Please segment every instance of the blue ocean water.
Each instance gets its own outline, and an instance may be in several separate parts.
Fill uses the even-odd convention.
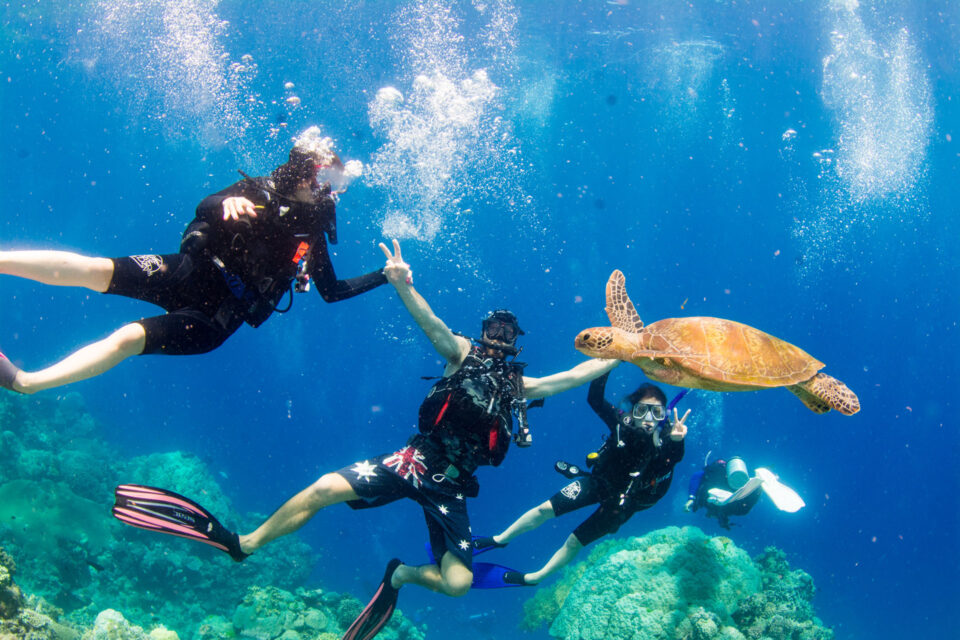
[[[853,417],[813,415],[784,390],[731,394],[692,393],[684,403],[692,412],[687,454],[671,493],[655,508],[635,516],[619,533],[632,536],[670,524],[694,524],[717,536],[716,522],[682,512],[687,480],[709,451],[771,467],[804,497],[808,507],[789,517],[762,503],[730,536],[753,554],[774,544],[817,582],[817,614],[843,638],[955,637],[960,630],[952,610],[960,597],[957,402],[960,267],[954,186],[960,165],[957,59],[960,12],[956,3],[877,0],[637,2],[236,2],[228,0],[95,0],[77,4],[42,1],[4,3],[0,57],[0,163],[5,199],[0,248],[55,248],[105,256],[174,251],[198,201],[236,180],[236,168],[261,176],[283,160],[293,135],[314,124],[333,137],[342,156],[367,165],[338,205],[341,240],[332,259],[341,278],[381,266],[377,241],[399,238],[419,289],[451,328],[474,335],[486,310],[509,306],[521,319],[529,375],[545,375],[580,363],[572,338],[583,328],[605,324],[603,284],[619,268],[644,321],[687,315],[721,316],[750,324],[805,348],[859,395],[863,410]],[[415,426],[418,405],[441,363],[387,286],[330,306],[313,294],[298,296],[290,313],[238,334],[213,354],[189,358],[139,357],[96,379],[73,385],[115,442],[131,455],[180,449],[203,457],[239,508],[267,513],[321,473],[400,446]],[[563,486],[551,467],[558,457],[577,461],[600,442],[604,428],[587,407],[585,387],[550,399],[532,415],[535,447],[511,452],[502,468],[481,471],[482,493],[471,508],[475,533],[495,532]],[[0,347],[29,369],[48,364],[127,321],[154,313],[143,303],[3,278]],[[356,513],[339,506],[319,514],[300,534],[324,555],[313,576],[323,585],[366,597],[390,556],[421,560],[426,533],[414,504]],[[512,637],[526,592],[475,592],[457,601],[406,588],[400,607],[438,633],[454,630],[466,637]],[[501,562],[533,570],[585,514],[555,520],[503,550]],[[624,363],[612,374],[609,395],[625,394],[643,379],[640,370]]]

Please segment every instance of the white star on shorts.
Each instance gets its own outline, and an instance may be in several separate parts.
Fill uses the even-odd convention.
[[[449,509],[444,505],[439,505],[438,509],[441,514],[445,516],[449,514]]]
[[[459,493],[455,496],[457,500],[462,500],[464,499],[463,494]]]
[[[471,544],[470,542],[465,540],[461,540],[459,544],[460,550],[465,551],[471,548]]]
[[[371,477],[376,476],[376,466],[367,461],[363,461],[355,464],[351,470],[357,474],[358,479],[363,479],[369,482]]]

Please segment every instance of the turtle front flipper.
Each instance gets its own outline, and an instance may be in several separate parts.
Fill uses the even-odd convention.
[[[832,408],[845,415],[853,415],[861,409],[858,397],[843,382],[823,373],[818,373],[807,381],[785,387],[800,398],[806,406],[816,413],[825,413]]]
[[[643,322],[627,294],[625,284],[625,276],[621,271],[615,270],[608,280],[606,287],[606,311],[612,326],[630,333],[638,333],[645,327]]]

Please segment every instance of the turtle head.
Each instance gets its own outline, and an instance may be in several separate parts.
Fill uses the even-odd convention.
[[[614,336],[616,330],[612,327],[597,327],[581,331],[577,336],[575,340],[575,348],[579,351],[590,357],[605,358],[613,358],[617,356],[611,351],[615,341]]]

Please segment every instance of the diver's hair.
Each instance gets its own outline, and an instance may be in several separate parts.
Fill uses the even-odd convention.
[[[667,398],[663,391],[658,387],[650,383],[645,383],[641,385],[632,393],[627,397],[631,405],[633,405],[643,398],[649,397],[653,397],[660,401],[665,407],[667,404]]]
[[[316,161],[313,155],[296,147],[290,150],[288,161],[275,169],[272,173],[272,177],[275,183],[277,191],[285,195],[293,194],[301,183],[305,180],[312,180],[316,174]]]

